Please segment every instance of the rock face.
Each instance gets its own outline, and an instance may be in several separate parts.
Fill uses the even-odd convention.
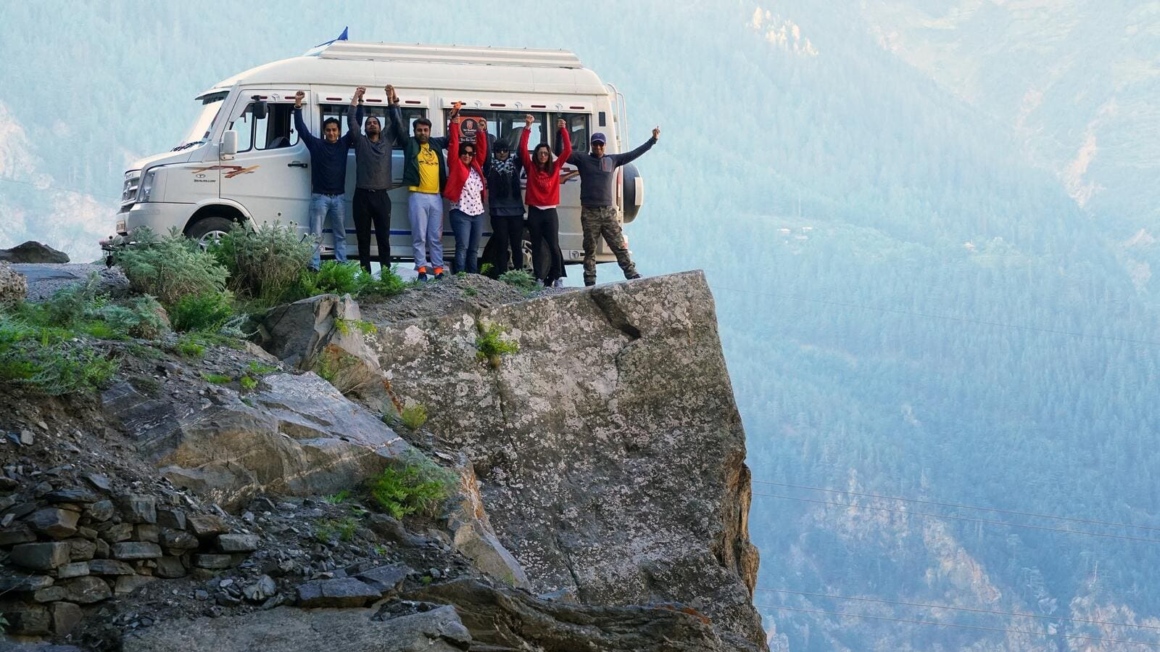
[[[349,296],[321,295],[272,309],[262,323],[268,337],[265,347],[270,353],[290,366],[306,371],[314,371],[328,378],[332,384],[344,393],[381,382],[383,375],[374,352],[369,349],[359,328],[361,318],[359,306]]]
[[[0,261],[15,263],[55,263],[59,264],[68,263],[70,259],[67,254],[35,241],[28,241],[9,249],[0,249]]]
[[[208,498],[229,509],[260,492],[285,495],[329,494],[357,485],[361,480],[382,470],[390,460],[400,458],[412,449],[374,414],[343,397],[334,387],[314,374],[275,374],[264,377],[262,387],[243,398],[232,392],[216,393],[200,407],[178,413],[172,403],[147,397],[125,382],[107,389],[101,398],[106,414],[120,421],[123,429],[136,435],[140,450],[174,483]]]
[[[559,294],[472,314],[462,312],[380,325],[372,343],[399,399],[424,403],[441,448],[464,451],[478,476],[481,497],[500,540],[518,559],[536,592],[568,591],[590,605],[636,605],[678,602],[707,616],[722,639],[734,649],[766,650],[760,617],[750,602],[759,559],[746,530],[750,493],[744,435],[718,337],[713,299],[702,273],[694,272]],[[478,361],[475,345],[479,320],[502,325],[520,345],[519,353],[504,356],[498,369]]]
[[[25,277],[13,270],[7,262],[0,262],[0,304],[5,304],[16,303],[24,300],[27,294],[27,281]]]
[[[464,652],[471,638],[452,607],[442,607],[430,611],[386,620],[374,619],[375,610],[306,610],[282,608],[235,617],[169,623],[165,628],[153,628],[125,636],[123,652],[169,652],[176,649],[191,652],[249,652],[257,649],[266,652],[291,652],[340,649],[346,652]]]

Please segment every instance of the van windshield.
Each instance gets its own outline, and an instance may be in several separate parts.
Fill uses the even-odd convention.
[[[173,151],[178,151],[201,144],[207,141],[209,137],[209,131],[229,91],[223,91],[216,93],[208,94],[200,98],[201,102],[200,110],[191,127]]]

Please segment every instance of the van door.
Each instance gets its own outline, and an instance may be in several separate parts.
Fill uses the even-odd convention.
[[[267,103],[265,117],[255,117],[253,101],[247,102],[243,108],[237,110],[229,127],[238,133],[238,150],[235,159],[220,164],[220,198],[240,203],[253,219],[255,227],[267,223],[294,224],[301,234],[307,234],[311,186],[308,151],[293,126],[293,90],[245,92],[247,96],[256,96]],[[304,118],[309,124],[309,114],[304,110]]]

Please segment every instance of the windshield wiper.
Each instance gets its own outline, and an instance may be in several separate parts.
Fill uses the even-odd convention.
[[[199,145],[205,142],[205,140],[201,140],[197,141],[191,141],[178,146],[172,149],[171,151],[179,151],[195,146]]]

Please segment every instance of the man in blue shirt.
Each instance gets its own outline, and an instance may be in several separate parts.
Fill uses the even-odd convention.
[[[348,152],[353,145],[352,131],[340,137],[340,123],[338,119],[330,118],[323,122],[323,138],[319,139],[311,134],[302,117],[301,107],[305,94],[299,90],[295,96],[294,115],[295,127],[311,155],[311,169],[312,199],[310,209],[309,229],[315,241],[310,268],[315,271],[319,269],[323,227],[324,222],[328,220],[334,236],[334,256],[340,263],[347,260],[345,249],[345,180]]]

